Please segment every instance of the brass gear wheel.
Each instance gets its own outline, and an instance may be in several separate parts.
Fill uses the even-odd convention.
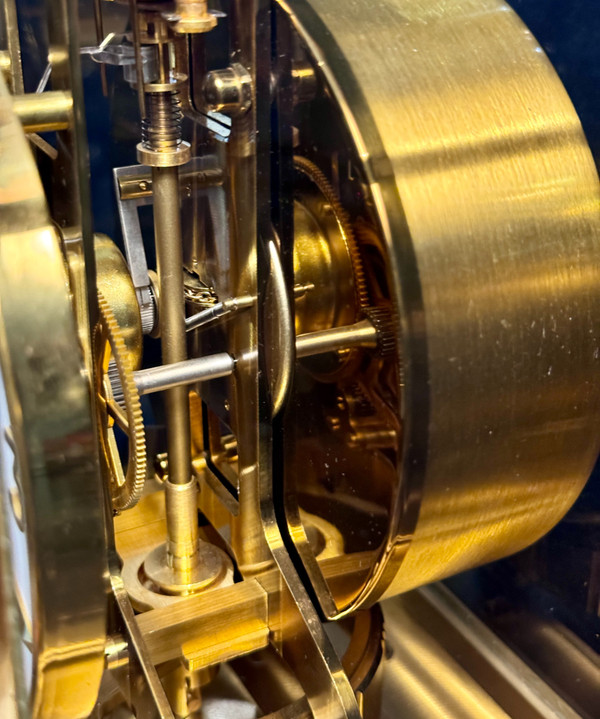
[[[362,258],[351,221],[336,192],[324,174],[317,165],[303,156],[295,155],[293,159],[295,169],[308,177],[315,185],[331,207],[339,225],[352,267],[357,305],[360,311],[369,307],[369,295]]]
[[[113,312],[102,293],[98,292],[98,303],[100,319],[94,333],[97,403],[101,448],[111,475],[110,486],[113,508],[117,513],[134,506],[140,498],[144,487],[146,475],[146,446],[140,399],[135,383],[122,334]],[[128,435],[129,458],[125,472],[118,450],[114,430],[115,423]],[[117,398],[113,391],[115,377],[110,378],[117,373],[121,391]]]

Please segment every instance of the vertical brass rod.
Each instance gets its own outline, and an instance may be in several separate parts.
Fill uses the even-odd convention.
[[[11,87],[13,95],[22,94],[24,91],[24,85],[19,30],[18,23],[17,8],[15,0],[5,0],[2,3],[2,12],[6,37],[7,47],[11,65]]]
[[[94,0],[94,19],[96,34],[96,39],[97,45],[101,44],[104,38],[103,14],[102,13],[102,0]]]
[[[184,315],[183,258],[181,231],[178,167],[154,167],[152,171],[154,202],[154,219],[158,274],[160,282],[160,327],[163,365],[187,360],[185,321]],[[189,409],[186,387],[175,387],[165,392],[168,437],[169,471],[170,481],[175,484],[183,484],[189,482],[191,475]]]
[[[96,33],[96,41],[98,46],[100,46],[104,39],[104,29],[102,7],[102,0],[94,0],[94,18]],[[102,90],[104,97],[108,97],[108,91],[106,71],[106,64],[102,63],[100,66],[100,71]]]
[[[136,64],[136,78],[138,101],[140,112],[140,116],[143,121],[146,116],[144,85],[143,65],[140,34],[138,22],[137,0],[129,0],[130,15]]]
[[[196,484],[191,471],[191,442],[188,391],[187,386],[178,386],[165,391],[165,406],[167,426],[167,443],[169,462],[169,478],[165,492],[167,527],[167,560],[182,584],[189,582],[190,573],[198,561],[198,534],[196,500]],[[178,167],[154,167],[152,171],[154,206],[155,239],[160,290],[160,302],[159,317],[161,337],[162,360],[165,365],[185,360],[187,355],[184,310],[183,261]]]
[[[162,41],[157,44],[158,60],[159,82],[162,83],[166,83],[169,76],[169,53],[168,49]]]

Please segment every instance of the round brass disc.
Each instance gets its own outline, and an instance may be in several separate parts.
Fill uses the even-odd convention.
[[[145,577],[157,587],[158,593],[174,596],[194,594],[215,584],[219,584],[231,570],[231,561],[220,549],[207,542],[201,541],[198,546],[200,555],[197,565],[190,571],[188,581],[182,584],[179,575],[170,567],[166,544],[159,545],[147,556],[143,564],[143,570]]]
[[[281,4],[302,39],[354,145],[384,257],[390,294],[400,326],[398,348],[402,363],[396,410],[402,425],[397,477],[379,550],[368,555],[371,568],[367,578],[350,593],[338,593],[335,614],[510,554],[537,540],[561,518],[586,483],[599,449],[600,277],[600,197],[597,173],[574,108],[544,53],[513,11],[501,0],[384,0],[375,6],[365,0],[282,0]],[[327,502],[332,503],[345,478],[329,465]],[[365,476],[357,500],[375,502],[373,476]],[[365,566],[366,558],[347,554],[346,566]]]

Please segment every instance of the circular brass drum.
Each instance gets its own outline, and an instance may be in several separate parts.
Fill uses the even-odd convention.
[[[598,453],[600,433],[600,213],[598,176],[576,112],[545,54],[514,12],[500,0],[295,0],[281,3],[313,61],[328,96],[336,103],[357,153],[379,225],[392,299],[399,325],[398,350],[403,366],[397,411],[401,424],[396,481],[384,537],[361,587],[336,604],[335,614],[507,555],[535,542],[561,518],[584,486]]]
[[[65,264],[57,233],[49,218],[43,188],[23,130],[12,111],[12,101],[0,75],[0,515],[0,571],[3,582],[2,595],[17,611],[0,618],[0,625],[8,627],[19,715],[42,719],[76,719],[89,716],[95,705],[104,666],[104,649],[106,625],[106,561],[103,495],[91,401],[91,389],[77,330]],[[6,706],[11,699],[6,684]]]

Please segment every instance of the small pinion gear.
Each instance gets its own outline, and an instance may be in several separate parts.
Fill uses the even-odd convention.
[[[388,357],[393,355],[396,351],[396,338],[397,332],[392,314],[389,309],[382,307],[370,307],[363,310],[364,315],[370,320],[377,332],[377,354],[381,357]]]
[[[99,431],[101,448],[111,475],[110,486],[113,508],[117,513],[135,506],[143,491],[146,475],[146,446],[140,399],[122,334],[113,312],[101,293],[98,292],[99,321],[94,332],[95,366]],[[125,472],[118,450],[114,429],[115,424],[123,430],[128,438],[128,462]],[[115,396],[112,388],[118,375],[119,397]]]

